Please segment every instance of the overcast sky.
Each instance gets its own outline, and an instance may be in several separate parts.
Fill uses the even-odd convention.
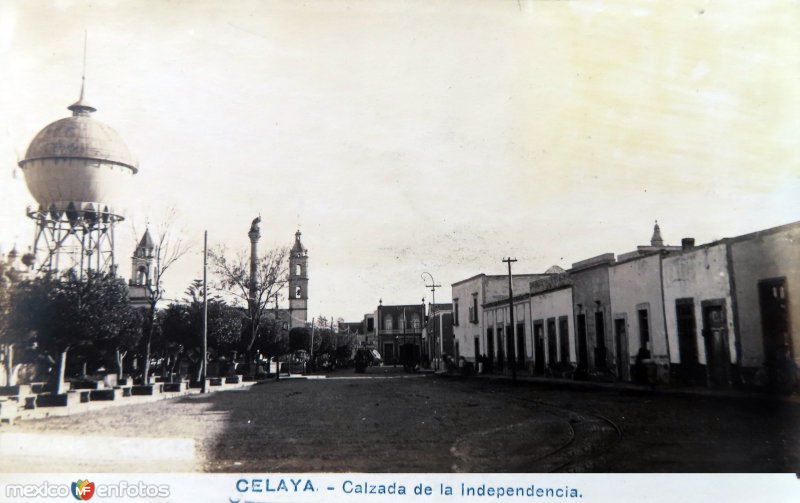
[[[202,230],[208,229],[210,242],[246,249],[250,220],[261,213],[262,248],[290,244],[298,227],[310,255],[310,313],[358,320],[382,298],[385,303],[417,303],[426,294],[420,274],[428,270],[444,286],[435,300],[449,301],[451,283],[479,273],[504,273],[503,256],[514,255],[516,272],[539,272],[606,252],[623,253],[648,242],[656,218],[669,244],[691,235],[699,243],[800,220],[800,3],[787,1],[719,2],[701,0],[664,2],[540,1],[185,1],[0,1],[0,245],[23,249],[33,242],[33,223],[24,217],[24,207],[32,202],[16,163],[37,131],[65,115],[79,93],[84,31],[88,29],[87,98],[98,110],[93,117],[117,129],[140,164],[124,202],[127,218],[118,232],[117,259],[127,277],[133,245],[132,222],[141,234],[146,221],[157,222],[174,206],[182,229],[198,246],[167,275],[168,297],[178,297],[202,269]]]

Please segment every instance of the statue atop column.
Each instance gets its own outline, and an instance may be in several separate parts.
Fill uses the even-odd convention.
[[[260,237],[260,229],[259,224],[261,221],[261,217],[259,216],[252,220],[251,226],[248,234],[251,238],[256,237],[256,238]]]

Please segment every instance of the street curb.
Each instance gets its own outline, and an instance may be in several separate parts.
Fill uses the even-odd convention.
[[[143,395],[132,397],[126,397],[119,400],[97,401],[77,404],[73,406],[59,407],[39,407],[30,410],[20,411],[15,420],[21,421],[46,419],[50,417],[60,417],[76,415],[116,407],[143,404],[189,396],[207,396],[218,392],[242,389],[254,385],[255,381],[234,384],[227,384],[210,388],[208,393],[204,394],[198,389],[190,389],[179,392],[166,392],[153,395]]]
[[[605,391],[641,395],[661,395],[699,398],[769,401],[800,404],[800,396],[796,395],[786,396],[733,390],[691,389],[656,387],[652,388],[628,383],[621,384],[586,381],[577,381],[561,379],[552,379],[526,376],[517,378],[517,385],[534,385],[584,391]],[[510,376],[500,375],[481,375],[465,376],[458,374],[436,373],[434,377],[442,377],[448,379],[452,379],[489,382],[494,381],[510,385],[514,384]]]

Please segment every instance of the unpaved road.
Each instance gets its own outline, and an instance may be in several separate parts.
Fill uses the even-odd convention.
[[[62,459],[25,458],[0,460],[0,471],[101,471],[329,472],[495,472],[592,471],[645,472],[799,472],[800,464],[800,406],[796,403],[671,396],[612,391],[576,391],[526,384],[513,387],[505,383],[480,380],[463,381],[425,376],[408,376],[392,369],[374,368],[364,377],[345,370],[330,375],[335,378],[270,382],[243,389],[107,409],[79,415],[21,422],[0,427],[0,444],[4,433],[45,434],[56,446],[63,434],[101,441],[114,437],[164,439],[164,446],[186,439],[194,440],[195,460],[169,461],[152,448],[134,459],[94,460],[90,451]]]

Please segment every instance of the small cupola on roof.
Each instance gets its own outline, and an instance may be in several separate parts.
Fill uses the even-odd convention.
[[[651,246],[656,247],[664,247],[664,242],[661,235],[661,231],[659,226],[657,220],[655,222],[653,234],[651,238]]]

